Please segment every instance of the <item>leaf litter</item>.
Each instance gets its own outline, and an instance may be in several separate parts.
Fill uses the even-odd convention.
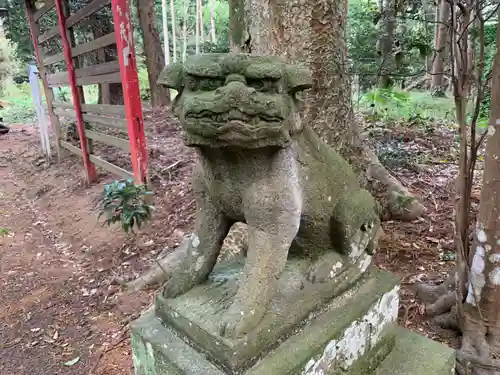
[[[127,296],[120,294],[111,281],[115,278],[133,279],[152,264],[157,255],[166,249],[175,247],[191,229],[194,221],[195,205],[190,179],[195,157],[193,150],[184,146],[179,125],[166,110],[145,111],[149,155],[156,210],[150,225],[133,236],[121,233],[119,229],[106,228],[96,221],[96,204],[105,184],[116,178],[99,170],[99,182],[89,187],[85,183],[79,158],[68,156],[59,165],[33,163],[38,157],[39,141],[36,128],[17,124],[0,142],[0,150],[5,164],[0,170],[0,213],[0,227],[9,227],[9,236],[0,236],[0,247],[10,251],[2,253],[1,296],[4,303],[0,310],[0,318],[5,324],[0,327],[0,345],[9,361],[0,359],[0,373],[14,373],[21,367],[32,373],[47,375],[92,373],[102,375],[129,375],[131,366],[130,343],[126,331],[128,323],[152,303],[153,291],[143,291]],[[361,119],[369,130],[369,142],[383,161],[391,161],[386,167],[427,206],[426,216],[411,223],[390,221],[382,223],[385,233],[375,260],[377,266],[403,277],[399,321],[403,326],[453,346],[459,341],[454,334],[432,326],[423,315],[423,305],[415,298],[414,285],[419,282],[441,282],[454,266],[453,224],[454,182],[457,174],[455,130],[444,126],[431,132],[404,124],[392,124],[389,130]],[[131,169],[126,153],[95,143],[95,151],[97,155],[124,168]],[[473,215],[478,211],[481,171],[475,174],[475,188],[473,194]]]

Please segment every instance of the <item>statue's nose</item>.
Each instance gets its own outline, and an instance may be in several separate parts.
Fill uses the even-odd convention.
[[[232,74],[227,77],[226,82],[224,86],[216,90],[216,93],[223,95],[234,100],[244,100],[250,96],[251,94],[255,92],[255,89],[251,88],[246,85],[246,81],[245,77],[237,74]]]

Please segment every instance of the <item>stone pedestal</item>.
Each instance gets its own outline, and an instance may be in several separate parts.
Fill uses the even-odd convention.
[[[231,302],[236,286],[241,263],[216,268],[208,282],[175,299],[166,299],[158,294],[155,308],[147,312],[132,324],[132,341],[135,375],[222,375],[226,374],[267,375],[301,374],[308,375],[373,374],[385,365],[388,369],[376,374],[409,374],[414,372],[391,372],[391,358],[396,339],[400,340],[396,325],[399,303],[397,279],[389,273],[373,269],[353,285],[348,285],[339,281],[336,292],[338,296],[329,302],[321,301],[321,292],[318,296],[306,285],[298,289],[291,287],[297,267],[293,264],[287,270],[282,278],[278,295],[273,301],[269,312],[253,333],[237,341],[221,337],[218,333],[220,318]],[[444,351],[443,357],[438,360],[447,372],[433,369],[432,374],[450,374],[452,353]],[[440,353],[434,348],[433,353]]]

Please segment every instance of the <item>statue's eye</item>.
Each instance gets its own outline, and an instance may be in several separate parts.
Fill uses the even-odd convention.
[[[220,87],[224,85],[224,80],[219,78],[205,77],[188,77],[187,82],[187,86],[190,91],[211,91],[215,90]]]
[[[268,79],[247,79],[247,84],[248,86],[253,88],[258,91],[263,92],[267,92],[274,93],[278,92],[278,80]]]
[[[224,82],[224,80],[219,78],[201,78],[197,81],[199,81],[199,90],[206,91],[212,91],[223,86]]]
[[[186,88],[190,90],[191,91],[196,91],[199,89],[198,86],[198,81],[196,78],[188,76],[186,80]]]

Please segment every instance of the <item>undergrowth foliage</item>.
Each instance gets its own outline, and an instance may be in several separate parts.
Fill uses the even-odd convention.
[[[434,98],[426,92],[410,91],[400,90],[395,88],[387,89],[376,88],[367,92],[362,96],[360,104],[370,120],[375,121],[380,120],[386,122],[399,121],[403,121],[413,125],[426,127],[430,125],[434,126],[436,121],[454,121],[453,102],[448,98]]]
[[[152,192],[143,184],[135,184],[131,178],[126,180],[118,180],[106,185],[104,191],[100,204],[100,208],[99,219],[102,215],[106,215],[106,219],[104,223],[109,226],[115,223],[120,222],[123,230],[127,233],[134,232],[134,227],[140,229],[143,224],[151,219],[154,208],[150,201],[149,197],[152,196]]]

